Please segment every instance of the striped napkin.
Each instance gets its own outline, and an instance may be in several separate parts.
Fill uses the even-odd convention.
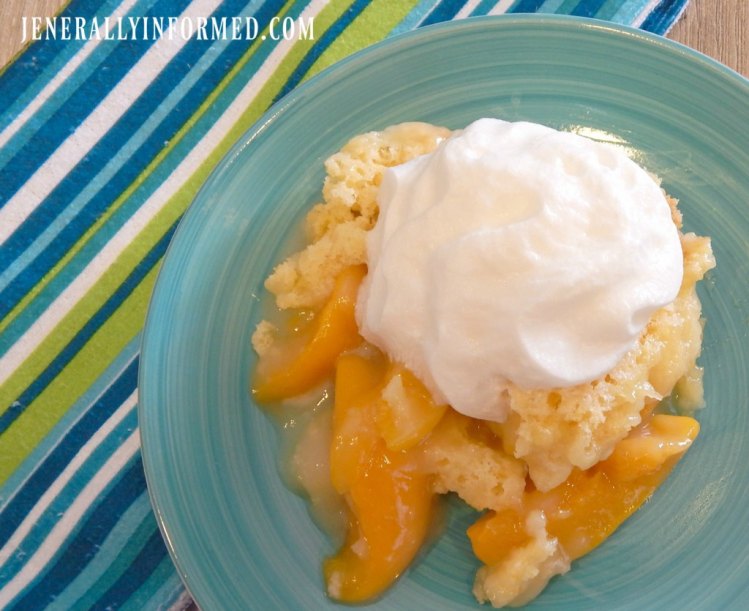
[[[140,453],[136,414],[138,347],[146,310],[158,266],[182,213],[221,157],[270,105],[310,75],[353,52],[386,37],[432,23],[490,13],[555,12],[605,19],[664,34],[680,15],[688,0],[265,0],[72,0],[54,22],[24,21],[25,35],[36,40],[0,75],[0,609],[185,609],[193,605],[172,565],[149,504]]]

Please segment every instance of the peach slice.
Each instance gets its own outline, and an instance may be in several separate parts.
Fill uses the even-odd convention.
[[[382,392],[376,415],[377,426],[389,450],[405,450],[414,447],[427,437],[444,415],[447,408],[447,404],[437,405],[429,392],[419,380],[409,370],[399,365],[393,365],[388,373]]]
[[[601,466],[611,477],[623,482],[649,475],[654,474],[673,456],[677,456],[686,451],[699,432],[699,424],[694,418],[660,414],[654,416],[646,422],[638,427],[626,438],[617,444],[613,453]]]
[[[381,354],[371,350],[358,350],[341,355],[337,362],[331,455],[331,477],[335,489],[345,497],[349,510],[349,521],[346,540],[340,552],[324,561],[324,572],[328,593],[332,598],[350,603],[366,601],[388,588],[406,569],[419,551],[431,525],[434,497],[429,478],[419,467],[419,455],[414,452],[389,450],[378,429],[375,416],[381,403],[380,394],[388,363]]]
[[[525,492],[522,511],[509,510],[487,513],[467,530],[477,557],[487,565],[499,563],[508,556],[513,546],[521,544],[530,537],[525,531],[525,517],[530,511],[540,509],[546,514],[548,534],[557,538],[571,560],[578,558],[596,547],[645,502],[664,479],[698,434],[699,426],[696,420],[681,416],[654,415],[650,421],[637,429],[617,446],[609,458],[586,471],[575,470],[565,483],[545,493],[534,489]]]
[[[337,362],[336,369],[333,420],[333,434],[330,452],[331,477],[334,488],[341,494],[347,492],[359,476],[362,467],[366,465],[378,441],[378,434],[374,418],[381,382],[387,369],[387,360],[377,351],[357,352],[342,353]]]
[[[346,498],[351,512],[346,542],[339,552],[324,562],[324,572],[328,593],[332,598],[349,603],[363,602],[383,592],[406,570],[417,554],[428,534],[432,518],[434,497],[427,475],[420,471],[408,452],[391,452],[386,450],[383,440],[377,439],[366,463],[360,466],[359,476],[350,486]]]
[[[354,312],[359,286],[366,273],[366,267],[361,265],[347,268],[337,277],[332,294],[312,323],[313,327],[311,338],[295,356],[288,362],[268,373],[259,374],[255,380],[252,389],[253,396],[259,403],[267,403],[298,395],[312,388],[333,373],[336,359],[341,352],[355,346],[361,341],[355,319]]]

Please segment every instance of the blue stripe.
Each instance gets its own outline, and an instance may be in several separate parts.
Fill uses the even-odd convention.
[[[474,9],[471,13],[471,16],[479,16],[488,14],[491,9],[496,5],[498,0],[482,0]]]
[[[138,333],[115,358],[112,363],[89,387],[65,413],[54,427],[36,446],[27,457],[9,476],[0,488],[0,509],[4,508],[21,489],[43,461],[62,441],[71,429],[102,396],[125,370],[130,362],[137,356],[141,337]]]
[[[271,45],[263,45],[243,67],[239,74],[230,82],[225,91],[182,139],[178,145],[128,200],[113,216],[67,264],[64,269],[58,271],[52,281],[37,294],[17,317],[8,326],[0,338],[0,353],[7,351],[12,344],[19,339],[34,321],[74,277],[84,269],[86,264],[96,254],[97,250],[119,227],[118,223],[124,223],[147,197],[171,171],[201,138],[204,133],[210,128],[215,120],[231,102],[257,68],[267,57],[272,50]],[[289,11],[290,15],[301,12],[306,4],[300,2]],[[0,308],[5,304],[5,312],[13,300],[6,297],[0,304]],[[45,270],[39,269],[36,273],[41,274]],[[15,293],[16,300],[19,293]]]
[[[0,513],[0,548],[6,543],[33,507],[81,448],[116,410],[137,388],[138,362],[137,357],[130,364],[106,391],[71,429],[49,455],[41,462],[33,473]]]
[[[420,25],[420,27],[453,19],[464,4],[463,0],[442,0],[427,16]]]
[[[36,136],[39,127],[47,122],[66,104],[82,83],[86,81],[97,69],[110,60],[111,53],[116,53],[117,47],[109,41],[98,44],[85,58],[77,58],[78,64],[73,71],[72,66],[63,64],[57,67],[48,69],[49,74],[40,77],[24,96],[17,101],[13,108],[9,109],[9,113],[27,111],[24,106],[33,103],[36,107],[32,115],[27,115],[26,120],[16,127],[12,135],[3,146],[0,155],[0,160],[5,160],[14,156]],[[34,100],[34,96],[30,94],[35,90],[37,95],[41,95],[41,90],[62,70],[68,70],[67,76],[59,81],[54,89],[49,91],[46,99]],[[125,16],[137,18],[159,0],[138,0]]]
[[[298,85],[315,62],[326,49],[337,39],[339,35],[373,0],[355,0],[351,5],[328,29],[314,44],[290,76],[278,94],[274,97],[273,104]]]
[[[564,2],[564,0],[546,0],[542,6],[539,10],[540,13],[557,13]]]
[[[569,14],[574,16],[589,17],[595,17],[601,7],[607,0],[581,0]]]
[[[0,435],[5,432],[26,409],[78,353],[93,335],[122,304],[147,274],[157,263],[161,259],[176,228],[176,221],[138,264],[119,287],[68,343],[45,369],[22,393],[8,408],[0,417]]]
[[[148,494],[144,493],[131,504],[108,534],[98,550],[96,560],[83,569],[55,599],[56,606],[60,609],[88,609],[118,576],[113,574],[113,564],[127,557],[133,558],[136,554],[131,551],[133,545],[143,545],[144,541],[141,531],[146,530],[150,533],[154,527],[154,519],[153,512]],[[170,575],[172,579],[166,578],[166,584],[178,578],[172,564]],[[170,593],[165,592],[159,602],[164,602]],[[158,605],[146,608],[157,609]],[[105,581],[107,586],[102,586]]]
[[[535,12],[541,7],[545,0],[521,0],[510,8],[508,12],[514,13]]]
[[[0,196],[0,206],[4,205],[86,118],[108,92],[112,90],[154,43],[153,39],[140,39],[117,42],[117,52],[112,54],[106,64],[99,67],[80,87],[70,98],[67,104],[39,129],[34,138],[9,160],[5,160],[0,152],[0,162],[3,166],[0,170],[0,182],[3,186]],[[166,17],[180,14],[191,0],[163,0],[148,11],[147,17]]]
[[[156,528],[136,558],[119,578],[101,597],[91,608],[92,611],[97,610],[105,611],[111,609],[118,609],[126,602],[129,597],[137,591],[150,576],[167,554],[166,548],[158,528]]]
[[[105,304],[86,324],[42,373],[0,417],[0,434],[7,430],[26,408],[49,384],[70,361],[88,340],[127,296],[155,262],[154,253],[158,252],[157,258],[161,256],[168,242],[168,238],[174,230],[174,225],[146,258],[136,268]],[[359,0],[327,31],[334,33],[328,40],[319,39],[317,49],[306,56],[304,63],[312,64],[314,60],[351,21],[369,4],[370,0]],[[305,71],[298,68],[296,77],[293,73],[286,84],[290,90]]]
[[[148,197],[152,195],[177,165],[202,138],[211,125],[214,115],[210,114],[201,118],[173,152],[173,156],[162,162],[130,198],[112,216],[82,248],[58,273],[53,279],[24,309],[22,313],[9,324],[0,336],[0,354],[6,352],[38,318],[44,311],[85,268],[101,249],[132,216]]]
[[[157,190],[173,171],[204,137],[244,88],[247,82],[273,51],[274,45],[262,44],[227,85],[225,89],[184,135],[178,143],[127,199],[66,264],[53,277],[9,324],[0,336],[0,354],[5,353],[28,329],[44,311],[83,270],[99,251],[135,213],[146,200]],[[300,2],[291,7],[287,14],[294,18],[298,17],[306,6],[306,2]]]
[[[96,507],[91,510],[86,519],[82,521],[75,536],[68,542],[42,577],[19,598],[13,601],[12,609],[23,611],[31,609],[44,608],[53,601],[95,556],[99,547],[124,513],[146,489],[141,457],[137,455]]]
[[[45,505],[40,513],[24,534],[22,541],[14,546],[15,553],[10,556],[0,569],[0,583],[7,583],[20,571],[47,540],[54,528],[58,525],[61,515],[70,510],[73,504],[88,484],[101,473],[104,466],[111,457],[131,436],[137,425],[137,410],[131,405],[122,419],[107,435],[96,444],[70,477]],[[96,498],[89,498],[87,503],[79,513],[87,512],[96,502]],[[115,472],[107,472],[104,477],[114,478]]]
[[[185,588],[175,570],[174,565],[168,556],[162,562],[156,573],[161,573],[162,577],[158,589],[147,592],[148,599],[144,600],[140,596],[134,600],[128,601],[128,608],[137,611],[144,609],[171,609],[174,604],[180,601],[179,611],[197,611],[197,607],[187,599]],[[182,596],[186,597],[179,601]]]
[[[416,28],[419,24],[438,2],[438,0],[420,0],[419,2],[388,35],[389,36],[409,31]]]
[[[71,97],[75,96],[80,88],[90,82],[99,70],[106,70],[109,64],[120,62],[119,56],[122,52],[118,45],[110,41],[103,41],[95,49],[76,69],[73,74],[64,80],[41,105],[24,125],[15,132],[0,152],[0,165],[17,154],[35,138],[40,130],[46,129],[59,113],[69,106]],[[138,0],[125,17],[139,20],[161,0]],[[197,80],[202,72],[196,64],[190,65],[192,80]],[[132,33],[127,21],[123,21],[123,31],[127,36]],[[171,90],[180,79],[175,76],[167,91]],[[99,99],[103,99],[109,92],[102,90]],[[67,108],[67,112],[75,113],[75,109]],[[203,46],[211,43],[203,42]],[[192,40],[185,44],[192,44]],[[137,34],[140,36],[140,27]]]
[[[72,170],[0,248],[0,260],[16,260],[51,223],[62,225],[62,229],[0,292],[0,318],[6,315],[19,300],[58,262],[163,148],[165,140],[171,139],[202,103],[246,50],[242,42],[230,43],[170,112],[163,113],[163,95],[173,92],[173,83],[182,79],[208,50],[208,44],[198,42],[193,45],[188,44],[81,162]],[[129,159],[80,210],[75,218],[56,219],[57,214],[72,214],[70,203],[80,196],[82,188],[92,176],[96,176],[112,161],[113,153],[120,149]],[[151,130],[151,134],[136,151],[128,151],[129,137],[158,110],[166,115],[163,121]],[[227,15],[234,14],[246,1],[235,0],[224,5]],[[272,17],[272,1],[264,5],[260,17]]]
[[[45,71],[55,60],[60,55],[71,56],[86,43],[83,41],[43,40],[35,42],[13,63],[0,75],[0,116],[4,114],[14,103]],[[99,11],[105,3],[101,0],[74,0],[59,14],[63,16],[80,16],[89,19]]]
[[[658,34],[664,34],[684,8],[689,0],[664,0],[654,8],[641,25],[641,29]]]

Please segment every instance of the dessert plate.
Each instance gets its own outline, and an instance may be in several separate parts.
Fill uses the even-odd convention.
[[[140,370],[140,427],[149,491],[167,546],[190,593],[204,609],[321,609],[337,607],[324,596],[320,565],[332,546],[311,521],[304,501],[288,490],[279,473],[279,438],[271,420],[251,403],[247,381],[255,359],[248,339],[261,316],[262,279],[289,248],[287,237],[320,194],[324,159],[353,135],[408,120],[423,120],[457,129],[482,116],[540,122],[625,146],[639,162],[662,178],[665,189],[681,200],[687,228],[712,237],[718,266],[700,288],[707,325],[701,362],[705,368],[706,408],[698,414],[703,430],[695,445],[654,498],[598,549],[578,562],[528,607],[534,609],[711,609],[736,607],[749,593],[749,377],[749,82],[717,63],[663,38],[602,22],[561,17],[505,16],[458,21],[426,28],[377,44],[319,74],[278,103],[244,136],[208,180],[183,219],[161,269],[147,319]],[[476,566],[464,530],[474,516],[455,506],[442,534],[392,590],[370,606],[374,609],[476,609],[470,586]]]

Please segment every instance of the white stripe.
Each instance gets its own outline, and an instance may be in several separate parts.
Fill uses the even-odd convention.
[[[651,12],[655,9],[658,4],[660,4],[661,0],[650,0],[647,5],[643,8],[641,12],[638,16],[634,18],[631,25],[634,27],[640,27],[645,20]]]
[[[468,0],[459,11],[458,11],[453,19],[459,19],[468,17],[480,2],[480,0]]]
[[[14,553],[39,519],[92,453],[129,413],[136,407],[137,397],[135,390],[81,448],[65,468],[43,494],[0,551],[0,564],[6,562]]]
[[[0,608],[4,607],[18,595],[47,565],[77,525],[92,501],[100,495],[114,477],[116,477],[137,452],[139,448],[139,433],[137,428],[114,453],[85,487],[70,507],[60,518],[43,543],[29,559],[24,566],[0,592]]]
[[[506,13],[511,6],[515,0],[500,0],[487,14],[494,15]]]
[[[0,134],[0,147],[4,146],[51,96],[75,71],[93,52],[100,43],[103,38],[95,37],[87,41],[83,46],[60,70],[47,84],[28,105]],[[111,13],[113,20],[124,17],[138,0],[126,0]]]
[[[33,352],[106,272],[124,250],[137,239],[138,235],[189,179],[229,132],[237,120],[257,95],[269,77],[296,43],[292,40],[281,40],[224,113],[166,180],[146,201],[141,207],[118,231],[85,268],[35,321],[32,325],[0,359],[0,384],[4,383]],[[326,0],[313,0],[299,16],[306,22],[326,6]]]
[[[36,207],[112,127],[188,41],[178,34],[177,25],[173,23],[174,36],[166,34],[154,43],[151,47],[96,107],[81,125],[77,127],[7,203],[0,211],[0,245],[4,242],[33,211]],[[193,20],[199,16],[206,17],[219,5],[221,0],[194,0],[179,17]]]

